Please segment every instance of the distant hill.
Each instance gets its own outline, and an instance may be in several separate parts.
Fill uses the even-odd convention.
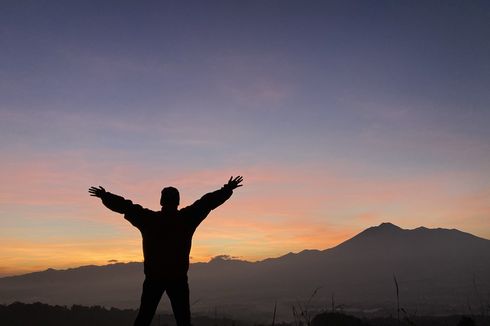
[[[222,313],[228,312],[238,317],[249,316],[270,316],[276,300],[278,304],[278,314],[284,318],[291,317],[291,306],[306,302],[315,289],[319,288],[308,308],[317,311],[331,307],[333,295],[334,305],[342,304],[347,311],[356,311],[392,313],[395,305],[394,274],[399,284],[401,306],[413,313],[428,314],[465,312],[469,309],[479,311],[483,304],[489,304],[490,282],[490,241],[455,229],[429,229],[422,227],[411,230],[403,229],[390,223],[383,223],[378,226],[369,228],[350,239],[333,248],[325,250],[307,250],[257,262],[252,262],[230,259],[224,256],[216,258],[207,263],[196,263],[191,265],[190,276],[193,310],[207,312],[217,310]],[[51,270],[10,277],[0,278],[0,303],[41,301],[46,303],[68,305],[74,304],[111,306],[123,308],[133,308],[138,306],[143,272],[142,263],[117,264],[102,266],[86,266],[65,270]],[[170,309],[167,301],[160,306],[166,310]]]

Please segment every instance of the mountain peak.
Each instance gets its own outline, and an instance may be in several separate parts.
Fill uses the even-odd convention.
[[[387,247],[392,251],[394,247],[401,248],[406,252],[416,249],[421,252],[430,250],[435,251],[444,249],[450,251],[458,250],[459,247],[481,246],[483,242],[487,241],[488,246],[489,241],[455,229],[431,228],[427,228],[422,226],[414,229],[404,229],[385,221],[377,226],[369,227],[355,236],[333,248],[335,250],[347,250],[353,252],[361,252],[369,249],[373,252],[384,252]],[[463,246],[459,241],[465,241]]]
[[[357,250],[363,247],[368,243],[378,242],[382,241],[386,241],[387,238],[392,239],[398,237],[402,231],[407,231],[392,223],[388,222],[384,222],[376,226],[370,227],[361,232],[352,238],[347,240],[344,242],[333,248],[337,250],[341,248],[354,248]]]
[[[396,225],[389,222],[383,222],[377,226],[369,227],[359,234],[362,235],[375,235],[386,234],[384,235],[393,234],[397,234],[401,231],[405,230]]]
[[[396,225],[389,222],[383,222],[378,226],[373,228],[377,229],[394,230],[402,230],[401,228]]]

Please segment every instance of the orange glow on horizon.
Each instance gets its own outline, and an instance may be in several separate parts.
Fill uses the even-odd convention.
[[[462,190],[450,185],[458,176],[445,174],[391,179],[369,178],[350,173],[348,166],[327,168],[310,165],[284,167],[238,168],[245,177],[245,183],[228,202],[211,213],[198,229],[195,235],[191,255],[194,262],[208,261],[212,257],[224,254],[252,261],[260,260],[306,249],[326,249],[341,243],[366,228],[388,221],[405,228],[412,228],[420,226],[456,228],[488,238],[490,207],[487,200],[490,189]],[[0,275],[9,275],[50,268],[64,268],[90,264],[104,265],[113,260],[125,262],[142,260],[140,234],[121,215],[107,210],[98,200],[88,196],[87,190],[90,185],[103,185],[110,191],[121,194],[151,209],[158,209],[159,193],[163,185],[175,185],[181,190],[182,206],[190,204],[206,192],[220,188],[235,171],[205,170],[172,175],[162,169],[158,171],[124,165],[108,170],[107,175],[101,176],[94,167],[74,155],[68,162],[43,160],[20,164],[6,164],[0,175],[7,182],[0,184],[0,211],[6,218],[2,230]],[[160,173],[163,178],[156,180],[153,176]]]

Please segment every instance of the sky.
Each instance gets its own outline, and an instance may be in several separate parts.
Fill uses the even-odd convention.
[[[110,211],[86,192],[91,185],[100,186],[157,211],[162,187],[175,186],[180,190],[182,208],[206,193],[220,188],[233,175],[244,175],[244,186],[236,190],[232,198],[210,214],[195,233],[191,255],[193,263],[223,254],[254,261],[308,249],[327,249],[372,226],[389,221],[403,228],[429,227],[456,228],[490,240],[490,35],[490,1],[301,1],[297,0],[197,1],[3,1],[0,7],[0,277],[40,270],[142,260],[140,233],[118,214]]]

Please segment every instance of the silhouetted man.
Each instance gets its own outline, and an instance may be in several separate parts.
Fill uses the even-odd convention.
[[[190,326],[190,316],[189,293],[187,274],[189,267],[189,254],[191,249],[192,237],[197,227],[206,217],[213,210],[230,198],[234,189],[241,186],[244,177],[239,176],[230,179],[221,189],[207,194],[189,206],[179,210],[180,195],[177,189],[173,187],[167,187],[162,190],[160,203],[162,207],[161,211],[152,211],[119,196],[105,191],[103,187],[91,187],[89,191],[90,195],[101,198],[104,205],[113,211],[124,214],[124,218],[140,230],[143,240],[144,268],[145,277],[139,312],[134,324],[135,326],[150,325],[162,295],[166,291],[171,303],[175,318],[178,326]]]

